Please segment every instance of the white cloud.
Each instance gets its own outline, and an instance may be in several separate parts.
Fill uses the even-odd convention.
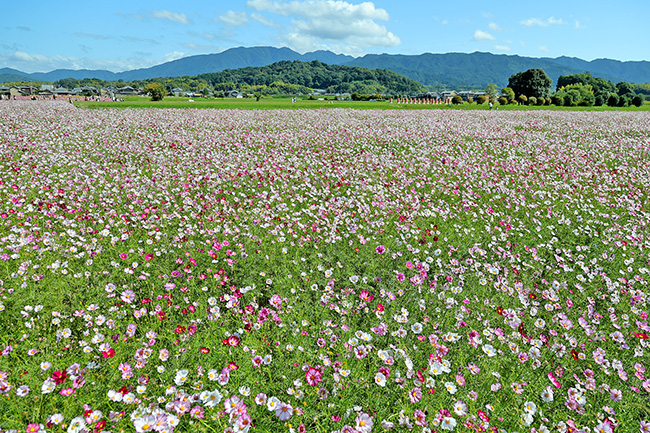
[[[9,56],[15,60],[26,62],[44,62],[48,61],[48,57],[40,54],[31,54],[24,52],[16,51]]]
[[[547,52],[549,51],[549,48],[547,46],[543,45],[542,45],[538,47],[540,51]]]
[[[147,58],[141,55],[135,55],[129,58],[113,59],[98,59],[85,57],[55,56],[47,56],[36,53],[29,53],[21,51],[16,51],[1,59],[8,67],[17,69],[28,73],[39,72],[45,72],[57,69],[98,69],[107,70],[115,72],[148,67],[161,63],[161,59],[155,59]]]
[[[277,24],[272,21],[267,19],[264,15],[257,13],[251,13],[250,15],[252,19],[253,19],[264,25],[271,27],[277,26]]]
[[[174,52],[166,53],[164,56],[165,62],[167,62],[179,59],[186,56],[186,54],[182,52],[178,51],[172,51]]]
[[[561,19],[556,19],[553,17],[544,20],[537,18],[532,18],[525,20],[521,21],[521,24],[527,27],[536,26],[546,27],[551,25],[555,25],[564,24],[564,21]]]
[[[216,20],[218,21],[222,21],[232,26],[240,26],[248,22],[248,18],[247,13],[243,11],[237,12],[230,10],[223,15],[219,16]]]
[[[153,17],[161,19],[165,19],[184,24],[190,24],[191,20],[188,19],[184,13],[177,13],[165,10],[153,10]]]
[[[490,22],[488,26],[491,30],[498,31],[502,30],[501,29],[501,27],[497,24],[493,22]]]
[[[583,29],[587,28],[587,26],[580,23],[580,21],[576,20],[575,21],[575,28],[579,29]]]
[[[480,30],[476,30],[472,38],[472,40],[495,40],[496,38],[492,35],[486,32]]]
[[[511,48],[509,46],[503,45],[495,45],[495,50],[500,51],[511,51]]]
[[[316,49],[336,49],[340,52],[351,54],[364,54],[367,47],[392,47],[401,44],[401,40],[384,26],[375,21],[387,21],[391,18],[386,10],[378,8],[371,2],[352,4],[345,1],[323,0],[311,0],[301,1],[297,0],[286,2],[267,0],[248,0],[247,7],[260,12],[266,12],[290,18],[292,23],[284,37],[289,45],[298,51],[310,51]],[[257,15],[254,19],[265,22],[259,19],[262,15]]]

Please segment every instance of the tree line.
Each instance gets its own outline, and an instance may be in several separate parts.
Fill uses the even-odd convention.
[[[158,78],[126,82],[122,81],[105,81],[97,79],[76,79],[68,78],[56,81],[54,85],[58,87],[74,88],[87,86],[100,87],[114,86],[119,87],[128,85],[135,88],[144,88],[155,83],[160,83],[170,92],[174,87],[198,93],[219,95],[232,90],[237,90],[244,93],[267,95],[284,94],[311,93],[315,88],[331,93],[344,93],[396,95],[415,94],[426,90],[423,85],[402,75],[383,69],[371,69],[338,65],[329,65],[316,60],[310,62],[294,61],[281,61],[267,66],[232,69],[193,76]]]
[[[645,99],[644,95],[650,94],[650,84],[634,84],[623,82],[615,84],[602,78],[594,77],[588,72],[570,75],[560,76],[554,92],[552,90],[552,81],[542,69],[530,69],[526,71],[516,73],[509,78],[508,86],[502,89],[499,103],[518,103],[526,105],[588,106],[612,106],[621,107],[634,105],[641,106]]]

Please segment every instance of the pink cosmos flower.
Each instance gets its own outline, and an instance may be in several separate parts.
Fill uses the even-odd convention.
[[[414,387],[409,393],[409,398],[411,402],[411,403],[415,403],[419,402],[422,397],[422,393],[420,388],[418,387]]]
[[[306,380],[309,385],[314,386],[315,386],[322,381],[322,373],[318,370],[317,370],[312,367],[310,367],[308,371],[304,374],[306,374]]]
[[[355,420],[356,425],[355,426],[356,430],[362,433],[370,433],[372,429],[373,425],[373,420],[369,415],[365,413],[360,413]]]
[[[287,405],[286,403],[280,403],[282,404],[278,405],[275,411],[276,416],[278,416],[280,420],[284,421],[288,419],[292,416],[293,412],[293,409],[291,405]]]

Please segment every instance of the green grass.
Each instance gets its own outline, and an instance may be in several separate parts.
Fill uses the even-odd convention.
[[[198,98],[191,102],[185,97],[167,97],[162,101],[153,102],[149,97],[134,96],[125,98],[124,102],[112,102],[78,101],[73,104],[78,107],[95,109],[100,108],[185,108],[208,109],[258,109],[262,110],[285,109],[320,109],[343,108],[366,109],[401,110],[442,109],[489,110],[489,106],[485,104],[439,105],[413,104],[399,104],[395,102],[383,101],[338,101],[298,99],[296,103],[292,103],[290,98],[263,98],[257,101],[253,98],[238,99],[232,98]],[[514,105],[498,106],[498,110],[547,110],[578,111],[650,111],[650,104],[646,103],[643,107],[568,107],[546,106],[524,106]]]

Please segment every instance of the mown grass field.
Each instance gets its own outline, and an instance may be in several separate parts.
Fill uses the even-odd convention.
[[[292,103],[292,98],[263,98],[258,101],[254,98],[237,99],[233,98],[195,98],[193,102],[189,102],[187,97],[166,97],[161,101],[153,102],[147,97],[134,96],[125,98],[124,102],[90,101],[78,101],[73,105],[83,108],[155,108],[244,109],[266,110],[281,109],[321,109],[342,108],[365,109],[398,110],[458,109],[467,110],[490,110],[487,104],[479,105],[473,104],[453,105],[403,104],[391,103],[387,101],[323,101],[303,99],[298,99],[296,103]],[[650,103],[640,107],[585,107],[523,106],[514,105],[498,106],[498,110],[550,110],[573,111],[645,111],[650,110]]]

